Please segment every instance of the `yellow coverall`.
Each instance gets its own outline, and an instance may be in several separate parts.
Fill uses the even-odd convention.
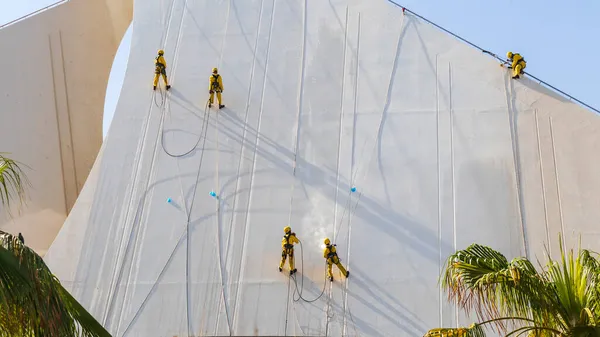
[[[160,55],[155,58],[155,75],[153,84],[156,89],[159,79],[159,77],[161,74],[164,81],[166,86],[169,86],[166,74],[166,62],[163,56],[161,55]]]
[[[209,104],[213,105],[214,101],[214,94],[216,93],[218,101],[219,101],[219,106],[222,106],[222,93],[224,89],[224,87],[222,81],[222,77],[218,74],[214,74],[210,76],[209,81],[209,91],[210,95]]]
[[[281,244],[282,246],[282,256],[279,268],[282,269],[287,258],[289,255],[289,260],[290,272],[295,272],[294,257],[294,249],[293,245],[299,243],[299,241],[295,234],[296,233],[288,233],[283,236]]]
[[[332,269],[332,265],[335,263],[344,276],[348,276],[348,273],[341,263],[337,255],[336,249],[335,246],[331,245],[327,245],[325,249],[324,250],[323,255],[327,262],[327,277],[331,280],[333,280]]]
[[[514,53],[512,58],[509,60],[513,62],[511,66],[513,70],[513,73],[512,78],[514,78],[518,79],[526,67],[526,63],[524,59],[520,54],[516,53]]]

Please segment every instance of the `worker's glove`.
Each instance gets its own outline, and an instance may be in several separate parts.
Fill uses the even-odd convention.
[[[215,91],[211,90],[210,89],[209,94],[213,94],[214,92]]]

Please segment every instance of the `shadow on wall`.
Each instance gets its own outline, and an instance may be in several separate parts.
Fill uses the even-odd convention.
[[[492,158],[479,160],[471,160],[457,167],[458,172],[457,181],[457,232],[464,233],[460,241],[465,245],[475,242],[491,245],[505,252],[510,252],[515,256],[523,256],[519,214],[516,187],[512,159]],[[498,247],[499,242],[509,242],[509,247]],[[519,246],[518,250],[511,248]],[[467,247],[456,247],[462,249]]]
[[[553,98],[560,102],[565,103],[571,102],[571,100],[559,93],[554,90],[547,87],[536,80],[526,75],[520,77],[520,79],[515,80],[530,90],[535,92],[541,95],[545,95]],[[514,96],[514,90],[511,95]]]
[[[211,43],[211,39],[206,35],[205,30],[201,24],[199,23],[194,14],[189,8],[186,1],[185,8],[187,17],[191,18],[194,25],[202,37],[204,42],[210,45],[210,47],[215,53],[220,54],[220,49]],[[271,93],[274,93],[277,97],[281,97],[280,86],[275,83],[270,75],[267,75],[267,82],[270,86]],[[251,50],[254,50],[253,44],[255,44],[248,39],[248,36],[252,36],[253,33],[248,33],[243,30],[244,25],[240,23],[239,27],[242,31],[241,35],[243,36],[247,47]],[[239,84],[245,82],[234,72],[228,73],[227,83],[236,82]],[[238,21],[240,21],[239,11],[235,1],[231,1],[231,5],[233,9],[233,14]],[[262,63],[257,58],[256,63],[256,69],[265,69],[266,65]],[[224,59],[223,62],[220,66],[222,68],[228,68],[228,64]],[[294,11],[298,13],[298,10]]]
[[[374,227],[394,238],[400,245],[419,252],[434,263],[438,263],[439,257],[439,251],[437,235],[418,222],[381,204],[363,193],[360,200],[359,209],[355,215]],[[297,180],[304,185],[308,185],[321,191],[331,200],[335,200],[336,178],[337,172],[316,166],[298,157],[298,166],[306,169],[297,172]],[[257,156],[261,156],[274,164],[276,169],[285,172],[291,172],[293,167],[289,164],[293,159],[293,153],[265,136],[261,135],[261,144],[257,149]],[[240,126],[238,130],[225,129],[220,130],[233,140],[240,143],[243,141],[241,136],[244,125],[247,129],[248,137],[255,137],[256,131],[237,117],[235,113],[225,110],[221,117],[229,119],[234,123]],[[396,299],[378,297],[376,302],[386,308],[394,308],[398,306]],[[350,190],[351,186],[343,181],[339,182],[338,193],[342,195]],[[370,331],[377,335],[375,330],[369,328],[367,322],[358,322],[362,331]],[[360,286],[366,288],[373,287],[376,283],[365,279]],[[442,249],[447,252],[453,249],[444,242]],[[253,144],[244,143],[248,150],[253,150]],[[226,202],[235,195],[227,195]],[[343,201],[339,201],[341,207],[346,207]],[[235,183],[235,179],[222,185]],[[404,310],[408,313],[398,317],[410,315],[410,311]],[[410,322],[414,319],[407,319],[402,322]],[[280,155],[272,155],[273,150]],[[396,308],[393,312],[399,311]],[[364,298],[361,302],[365,302]]]
[[[398,244],[419,252],[433,263],[437,264],[439,259],[438,233],[430,230],[417,221],[397,212],[363,193],[359,204],[360,212],[356,212],[355,216],[359,217],[366,223],[394,238]],[[381,296],[384,291],[373,281],[357,270],[358,277],[357,285],[377,298],[377,308],[355,294],[349,294],[379,313],[405,331],[421,330],[422,326],[397,299],[390,296]],[[298,161],[297,182],[317,189],[334,202],[339,195],[348,194],[351,186],[341,177],[338,185],[336,169],[316,166],[299,156]],[[328,116],[339,114],[339,95],[332,95],[325,100],[311,101],[311,97],[316,95],[327,87],[326,83],[333,78],[342,78],[342,65],[335,60],[335,66],[329,68],[327,73],[318,72],[322,67],[308,65],[307,72],[314,73],[314,85],[306,87],[305,113],[314,107],[316,113]],[[219,123],[219,132],[228,137],[237,144],[235,151],[243,147],[249,153],[253,153],[255,144],[244,140],[244,129],[247,133],[246,138],[253,139],[259,136],[259,132],[243,121],[239,116],[244,116],[243,111],[226,109],[219,112],[221,118],[227,119],[229,123]],[[180,177],[175,175],[153,183],[139,200],[133,223],[125,234],[125,260],[122,265],[118,266],[120,275],[122,269],[133,263],[135,244],[138,236],[148,224],[140,224],[146,203],[146,197],[154,187]],[[256,155],[270,162],[276,170],[291,173],[295,154],[272,139],[260,134],[260,144],[256,150]],[[319,31],[319,41],[313,62],[329,59],[331,48],[343,50],[343,38],[330,30],[325,22]],[[202,115],[203,108],[197,106],[175,91],[170,98],[174,104],[178,104],[198,116]],[[311,137],[315,137],[315,132],[326,132],[325,127],[317,131],[308,129],[309,126],[301,126],[300,144],[310,131]],[[190,225],[193,232],[204,221],[214,215],[213,213],[192,220]],[[374,335],[381,334],[365,322],[359,322],[360,329]],[[222,190],[234,183],[239,177],[233,177],[222,185]],[[227,196],[223,202],[231,202],[241,190]],[[189,200],[195,186],[189,186],[185,200]],[[106,234],[103,241],[92,235],[86,240],[98,240],[98,242],[107,242]],[[453,249],[443,242],[443,252]],[[198,148],[188,155],[193,156],[203,150]],[[338,201],[343,209],[346,205],[342,198]],[[253,210],[253,212],[271,212],[274,210]],[[181,240],[175,245],[174,250],[181,246]],[[332,138],[330,134],[323,133],[323,137]],[[265,168],[262,172],[267,172],[273,168]],[[399,316],[403,323],[396,322]],[[205,151],[216,151],[206,147]],[[89,275],[77,275],[83,278]],[[390,312],[396,317],[389,317]],[[272,83],[273,88],[279,87]],[[244,213],[249,210],[239,210]],[[320,155],[317,148],[316,155]]]

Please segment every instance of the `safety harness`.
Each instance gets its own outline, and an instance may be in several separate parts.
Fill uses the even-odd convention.
[[[289,238],[290,240],[291,233],[287,233],[289,234],[285,234],[284,237],[286,241],[286,244],[284,244],[284,248],[287,249],[293,249],[293,244],[290,244]]]
[[[331,245],[327,245],[326,248],[329,249],[329,254],[328,252],[327,257],[329,259],[333,259],[331,258],[337,257],[337,252],[333,251],[332,250],[333,246]]]
[[[165,72],[165,65],[159,61],[160,55],[156,57],[155,60],[156,73],[161,73]]]
[[[212,77],[211,86],[211,90],[216,91],[220,91],[221,89],[218,80],[220,75],[218,74],[213,74]]]

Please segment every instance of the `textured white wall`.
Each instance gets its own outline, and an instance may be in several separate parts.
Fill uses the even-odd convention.
[[[132,1],[112,0],[72,0],[0,29],[0,42],[4,67],[4,77],[0,85],[0,149],[29,167],[26,172],[32,184],[27,193],[29,200],[21,213],[9,218],[4,209],[0,210],[0,229],[14,233],[22,232],[28,245],[43,254],[60,228],[85,182],[102,142],[102,117],[106,87],[113,59],[122,37],[132,18]]]
[[[557,256],[557,234],[563,231],[569,247],[582,235],[583,246],[598,250],[600,124],[597,115],[544,88],[527,76],[513,81],[496,60],[383,0],[196,0],[153,0],[136,3],[131,53],[115,119],[84,189],[44,260],[65,286],[114,336],[267,335],[317,335],[422,336],[430,327],[468,325],[474,320],[456,312],[436,282],[447,255],[474,242],[492,246],[511,259],[518,256],[543,259],[544,244]],[[316,298],[323,286],[322,238],[331,237],[352,274],[346,282],[336,270],[336,281],[315,303],[295,302],[295,283],[277,269],[283,225],[290,224],[304,244],[296,253],[305,298]],[[225,110],[205,110],[207,73],[217,64],[225,82]],[[151,91],[152,57],[158,48],[164,48],[172,89],[165,95]],[[219,199],[210,198],[211,189],[219,192]],[[359,193],[350,194],[350,185],[357,186]]]

